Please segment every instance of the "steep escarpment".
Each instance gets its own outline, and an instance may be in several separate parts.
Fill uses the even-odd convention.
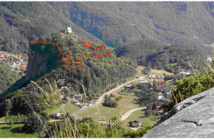
[[[161,117],[161,119],[157,122],[156,126],[152,129],[146,134],[145,133],[144,137],[149,138],[153,137],[154,138],[161,138],[159,137],[166,138],[172,137],[181,138],[197,138],[197,137],[201,138],[205,138],[214,137],[214,116],[213,118],[214,111],[214,107],[213,109],[214,104],[213,99],[214,101],[214,88],[213,88],[206,91],[202,92],[187,99],[181,102],[175,106],[174,107],[171,111]]]

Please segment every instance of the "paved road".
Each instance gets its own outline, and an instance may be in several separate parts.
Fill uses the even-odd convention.
[[[146,107],[140,107],[142,108],[138,108],[132,109],[128,111],[124,114],[122,115],[121,120],[122,121],[126,119],[134,112],[138,110],[146,109]]]
[[[142,80],[145,78],[143,77],[139,77],[139,78],[132,80],[122,84],[119,86],[103,94],[93,106],[83,108],[76,112],[71,115],[77,118],[81,118],[79,117],[78,116],[79,113],[84,111],[88,109],[96,106],[102,103],[103,99],[104,99],[105,95],[108,95],[121,88],[124,86],[129,84],[135,81]]]
[[[120,86],[117,87],[109,91],[102,95],[99,99],[95,104],[96,105],[100,105],[98,104],[102,103],[103,98],[104,100],[105,95],[108,95],[119,89],[128,84],[130,84],[130,83],[135,81],[142,80],[143,77],[142,77],[135,79],[120,85]]]
[[[6,124],[6,122],[2,121],[0,121],[0,124]]]

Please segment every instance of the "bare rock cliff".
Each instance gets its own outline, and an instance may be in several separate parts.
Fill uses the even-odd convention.
[[[181,102],[177,105],[169,112],[161,117],[154,128],[151,129],[148,133],[143,136],[146,138],[172,138],[170,137],[179,138],[207,138],[214,137],[214,88],[212,88],[208,90],[193,96]]]

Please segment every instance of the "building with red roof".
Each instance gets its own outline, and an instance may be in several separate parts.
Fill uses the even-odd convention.
[[[164,85],[156,85],[156,89],[159,91],[163,91],[163,89]]]
[[[168,87],[173,88],[177,88],[177,85],[171,85]]]
[[[164,83],[164,79],[157,79],[157,82],[160,83]]]
[[[21,64],[20,69],[25,70],[26,70],[27,65],[22,65]]]
[[[152,109],[152,114],[155,115],[159,113],[163,113],[164,110],[162,109],[154,109],[153,111]]]

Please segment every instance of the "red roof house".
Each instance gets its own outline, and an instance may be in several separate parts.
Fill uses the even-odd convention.
[[[163,109],[155,109],[153,110],[152,111],[153,116],[154,115],[158,113],[163,113]]]
[[[163,87],[165,86],[162,85],[156,85],[156,89],[162,91],[163,91]]]
[[[173,88],[177,88],[177,85],[171,85],[168,87]]]
[[[20,69],[25,70],[27,66],[28,65],[22,65],[21,64]]]
[[[164,79],[157,79],[157,82],[162,83],[164,83]]]

